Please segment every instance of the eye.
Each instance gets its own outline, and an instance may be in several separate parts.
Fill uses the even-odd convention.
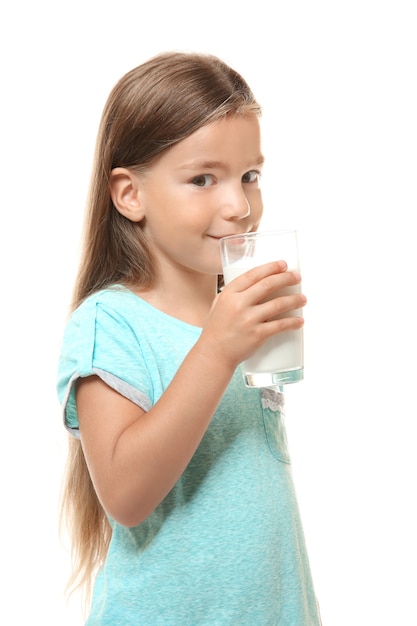
[[[258,182],[259,183],[261,176],[261,172],[256,170],[252,170],[247,172],[242,176],[242,182],[245,183],[254,183]]]
[[[214,179],[212,175],[203,174],[205,175],[200,175],[193,178],[191,181],[192,184],[201,187],[207,187],[213,184]]]

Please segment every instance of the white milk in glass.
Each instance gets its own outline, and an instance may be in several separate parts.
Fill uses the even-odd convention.
[[[249,386],[270,386],[274,384],[284,384],[298,381],[303,378],[303,359],[304,353],[302,329],[283,332],[276,335],[267,340],[257,351],[254,355],[242,363],[245,383]],[[242,259],[228,266],[223,267],[224,280],[226,284],[254,266],[253,259]],[[280,289],[278,295],[287,295],[301,293],[301,284]],[[301,316],[303,310],[298,309],[282,314],[282,317]]]

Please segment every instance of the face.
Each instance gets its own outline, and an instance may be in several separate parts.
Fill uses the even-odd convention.
[[[150,241],[159,261],[161,272],[169,268],[171,276],[173,270],[216,275],[221,273],[219,239],[224,236],[257,230],[262,214],[262,201],[260,187],[260,177],[263,160],[260,144],[260,127],[258,117],[251,115],[226,118],[203,127],[162,154],[146,173],[138,177],[138,192],[143,218],[144,232]]]

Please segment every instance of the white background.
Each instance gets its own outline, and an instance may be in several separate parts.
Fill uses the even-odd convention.
[[[214,52],[245,75],[264,108],[264,150],[267,160],[264,178],[265,228],[296,227],[301,235],[304,289],[310,301],[305,311],[306,358],[305,381],[287,389],[287,424],[296,483],[324,626],[409,626],[417,624],[416,593],[416,405],[415,240],[417,142],[416,23],[412,1],[244,1],[111,2],[18,1],[2,5],[0,17],[1,74],[0,121],[2,299],[1,314],[1,530],[0,567],[2,578],[0,621],[10,626],[31,623],[79,626],[82,622],[78,597],[67,605],[62,594],[70,559],[58,536],[57,508],[66,441],[55,391],[56,361],[76,266],[82,217],[97,126],[107,94],[122,74],[162,50],[175,49]]]

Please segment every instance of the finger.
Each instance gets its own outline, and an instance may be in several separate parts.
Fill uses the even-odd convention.
[[[280,274],[287,270],[287,265],[285,261],[276,261],[250,268],[235,278],[229,283],[235,291],[244,291],[260,281],[268,277],[268,276]]]
[[[268,300],[257,305],[258,313],[261,319],[265,321],[276,319],[281,319],[285,317],[302,317],[302,308],[306,305],[307,301],[306,296],[300,292],[295,294],[282,296]]]
[[[292,330],[298,330],[302,328],[304,324],[304,317],[285,317],[265,322],[264,326],[269,337],[270,336],[283,332],[286,332]]]
[[[287,271],[277,274],[272,274],[267,276],[245,290],[249,299],[254,303],[261,303],[278,297],[302,293],[301,292],[301,275],[296,271]]]

